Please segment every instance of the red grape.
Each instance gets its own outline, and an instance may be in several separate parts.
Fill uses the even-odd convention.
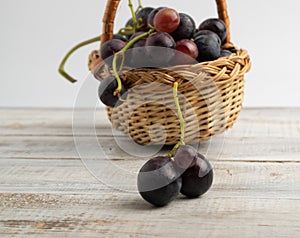
[[[164,8],[157,13],[154,18],[154,26],[158,32],[165,32],[170,33],[175,31],[178,27],[180,23],[180,18],[179,14],[176,10],[169,8]]]
[[[186,39],[182,39],[184,40],[177,41],[176,44],[176,50],[177,50],[186,54],[195,59],[198,57],[198,51],[197,46],[193,41]]]
[[[187,39],[182,39],[184,40],[177,41],[176,44],[176,48],[175,63],[176,65],[191,64],[196,63],[196,59],[198,56],[198,49],[196,44],[192,41]]]

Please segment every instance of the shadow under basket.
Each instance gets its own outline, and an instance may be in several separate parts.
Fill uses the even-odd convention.
[[[236,121],[242,107],[244,92],[244,74],[250,70],[251,64],[247,51],[236,47],[230,42],[229,25],[226,2],[222,0],[217,0],[219,18],[223,20],[227,26],[228,34],[223,48],[233,51],[231,55],[212,61],[199,63],[191,65],[181,65],[159,69],[151,69],[147,68],[131,69],[125,68],[120,76],[123,82],[129,89],[126,101],[118,107],[114,108],[107,107],[108,115],[114,129],[127,133],[136,143],[144,145],[156,144],[175,145],[180,139],[180,124],[172,92],[174,82],[178,82],[179,102],[185,122],[185,143],[192,144],[211,139],[211,137],[219,134],[232,127]],[[111,23],[114,19],[116,10],[120,1],[109,0],[107,4],[106,13],[103,21],[105,29],[101,38],[102,44],[112,38],[113,27]],[[103,65],[99,68],[99,50],[94,50],[89,57],[89,69],[99,74],[106,72],[100,69],[107,68]]]

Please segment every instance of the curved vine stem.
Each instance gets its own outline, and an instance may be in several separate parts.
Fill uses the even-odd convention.
[[[112,63],[114,75],[115,75],[118,85],[117,89],[115,91],[115,95],[120,95],[120,94],[122,87],[122,82],[119,75],[119,70],[120,72],[122,68],[122,64],[121,66],[118,70],[117,65],[117,61],[118,57],[123,57],[122,59],[122,63],[124,59],[124,53],[130,48],[137,42],[142,39],[147,37],[155,31],[155,29],[150,29],[149,31],[138,36],[134,38],[126,44],[124,48],[118,52],[114,54],[113,63]]]
[[[173,95],[175,104],[177,109],[177,113],[179,118],[180,124],[180,129],[181,133],[180,137],[180,141],[177,143],[169,154],[169,157],[173,157],[175,152],[180,146],[185,145],[184,139],[185,135],[184,133],[185,133],[184,129],[185,127],[185,123],[180,106],[178,96],[178,84],[176,81],[173,86]]]
[[[65,65],[70,56],[77,50],[82,47],[89,44],[96,42],[98,42],[101,40],[101,36],[96,36],[98,37],[95,37],[80,43],[75,46],[69,50],[69,51],[64,57],[59,66],[58,71],[59,73],[69,81],[72,83],[74,83],[78,81],[71,76],[65,71]]]

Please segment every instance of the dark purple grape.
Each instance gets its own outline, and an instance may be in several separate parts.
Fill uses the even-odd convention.
[[[190,39],[192,38],[196,28],[195,21],[188,15],[184,13],[179,13],[180,19],[180,23],[178,27],[175,31],[171,33],[171,35],[174,39],[176,41],[183,39]]]
[[[119,34],[114,34],[113,37],[113,39],[118,39],[124,41],[126,43],[128,40],[126,36]]]
[[[198,29],[201,30],[209,30],[215,32],[220,38],[223,43],[226,38],[227,34],[227,31],[225,23],[221,19],[215,18],[210,18],[201,23]]]
[[[142,38],[144,39],[141,39],[132,46],[132,48],[128,49],[125,53],[125,64],[133,68],[137,68],[146,67],[148,64],[149,66],[149,61],[145,56],[146,52],[146,48],[144,47],[146,42],[146,38]],[[131,40],[140,35],[146,32],[137,32],[129,39]]]
[[[221,44],[222,43],[220,38],[215,32],[208,30],[201,30],[194,34],[194,40],[195,40],[199,37],[203,35],[208,35],[216,39],[216,40],[219,44],[220,46]]]
[[[146,37],[142,39],[141,39],[132,46],[134,47],[138,47],[145,46],[146,41]],[[129,42],[130,41],[139,36],[145,33],[144,31],[139,31],[135,33],[129,38]]]
[[[176,49],[175,51],[176,45],[176,44],[174,40],[171,36],[171,35],[165,32],[157,32],[152,34],[147,38],[145,46],[146,46],[146,57],[148,57],[154,65],[152,66],[157,67],[164,67],[170,65],[170,64],[173,59],[175,55]]]
[[[133,19],[131,18],[126,22],[125,27],[133,27]]]
[[[131,18],[126,22],[125,27],[131,27],[132,29],[131,30],[133,31],[133,19]],[[129,39],[132,35],[133,34],[127,34],[125,36],[127,39],[128,41]]]
[[[230,46],[228,47],[227,45],[226,50],[231,52],[232,53],[237,53],[237,51],[236,47],[232,46]]]
[[[114,95],[114,93],[118,85],[117,86],[117,81],[115,77],[113,76],[109,76],[105,78],[101,81],[101,82],[98,89],[98,95],[102,103],[110,107],[117,107],[122,104],[122,103],[121,99],[120,101],[117,95]],[[121,97],[124,101],[126,99],[127,95],[127,90],[123,83],[122,85],[121,96]]]
[[[225,57],[230,55],[233,53],[231,51],[224,49],[222,49],[221,52],[220,57]]]
[[[176,45],[176,44],[174,40],[171,36],[171,35],[165,32],[157,32],[152,34],[147,38],[146,42],[146,46],[156,46],[170,48],[175,49]]]
[[[181,193],[188,197],[193,198],[199,197],[200,196],[207,192],[211,186],[213,181],[213,170],[211,165],[207,159],[202,155],[198,153],[195,160],[194,164],[189,168],[181,175],[182,181]]]
[[[197,58],[198,62],[210,61],[215,60],[220,57],[220,54],[221,50],[219,42],[213,37],[209,35],[201,35],[197,37],[194,42],[197,46],[199,53],[198,57]]]
[[[197,150],[193,147],[189,145],[182,145],[184,146],[180,146],[175,152],[174,157],[174,161],[177,167],[184,170],[194,165],[197,154]]]
[[[178,195],[180,191],[181,187],[181,179],[180,175],[177,170],[175,163],[168,157],[159,156],[149,160],[143,165],[138,174],[137,182],[138,190],[141,196],[148,202],[156,206],[164,206],[174,200]]]
[[[141,9],[140,9],[136,15],[136,17],[138,24],[139,27],[138,28],[139,31],[146,31],[148,28],[148,21],[147,21],[149,14],[155,9],[151,7],[145,7]]]
[[[157,8],[151,11],[149,15],[148,14],[147,22],[148,26],[150,24],[152,26],[154,26],[154,18],[156,14],[157,13],[161,10],[167,7],[160,7],[158,8]]]
[[[121,50],[126,44],[125,42],[119,39],[113,39],[106,41],[101,47],[100,51],[100,55],[101,57],[107,65],[112,66],[113,56],[113,55]]]

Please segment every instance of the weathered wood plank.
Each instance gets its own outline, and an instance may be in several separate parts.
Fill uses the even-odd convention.
[[[166,154],[170,151],[171,147],[166,147],[162,148],[159,146],[148,146],[148,147],[136,145],[132,141],[125,137],[88,137],[82,136],[74,138],[69,136],[50,137],[48,136],[10,136],[6,137],[0,136],[0,158],[42,158],[65,159],[94,158],[123,159],[130,160],[134,160],[140,157],[150,157],[157,152],[160,154]],[[214,160],[260,161],[281,161],[285,162],[294,161],[300,161],[300,147],[299,138],[292,138],[271,137],[267,138],[261,137],[233,137],[229,136],[224,136],[217,137],[209,141],[201,143],[199,150],[202,153],[207,155],[209,159]],[[80,151],[80,157],[78,154]]]
[[[79,133],[83,135],[93,135],[95,126],[98,135],[112,135],[110,123],[104,109],[99,109],[99,111],[95,111],[87,109],[79,109],[74,112],[73,109],[0,109],[0,135],[31,136],[39,135],[40,136],[72,136],[73,134],[72,127],[74,122],[80,129]]]
[[[88,170],[80,160],[53,160],[37,159],[33,160],[27,159],[2,159],[0,162],[0,192],[33,193],[76,194],[107,194],[118,188],[121,192],[136,192],[136,178],[137,172],[145,161],[144,159],[127,161],[123,160],[112,161],[111,168],[106,171],[99,170],[97,174],[97,170],[101,164],[99,161],[95,160],[88,162],[90,166]],[[300,179],[300,163],[284,163],[234,162],[213,161],[212,164],[214,168],[214,179],[213,192],[216,197],[235,197],[290,198],[300,198]],[[126,172],[124,173],[114,173],[114,166]],[[115,188],[113,181],[117,181],[117,185]],[[94,172],[95,178],[90,172]]]
[[[73,109],[6,109],[0,108],[0,135],[39,135],[48,136],[55,135],[72,136]],[[267,137],[275,137],[288,138],[293,137],[300,138],[300,108],[264,108],[260,109],[252,108],[244,108],[232,130],[227,130],[227,135],[240,137],[256,137],[260,136]],[[76,122],[80,128],[77,133],[87,136],[94,135],[94,127],[98,135],[112,135],[109,121],[103,108],[98,111],[94,111],[86,109],[76,110]]]
[[[160,149],[156,147],[137,147],[124,136],[118,134],[114,137],[103,111],[99,111],[96,127],[96,133],[91,129],[93,124],[85,110],[79,111],[78,118],[80,128],[78,137],[73,138],[72,125],[72,110],[26,109],[0,109],[0,237],[117,237],[285,237],[300,237],[300,146],[298,142],[300,137],[300,109],[244,109],[233,129],[210,141],[201,144],[199,151],[207,155],[214,167],[215,177],[212,189],[202,198],[190,200],[180,197],[168,206],[160,209],[154,209],[140,198],[135,190],[136,172],[149,156]],[[169,146],[158,153],[165,154],[170,150]],[[85,168],[83,162],[93,171],[93,175]],[[103,151],[99,150],[98,142],[103,146]],[[116,173],[116,168],[124,172]]]
[[[1,201],[6,207],[1,209],[0,234],[16,234],[40,236],[44,234],[61,236],[66,235],[76,237],[87,237],[91,236],[110,237],[230,237],[298,237],[300,229],[299,219],[299,199],[282,199],[246,197],[242,199],[238,197],[212,197],[213,193],[208,194],[199,199],[188,200],[181,197],[168,206],[161,209],[154,209],[133,194],[112,194],[84,195],[26,194],[3,194]]]

